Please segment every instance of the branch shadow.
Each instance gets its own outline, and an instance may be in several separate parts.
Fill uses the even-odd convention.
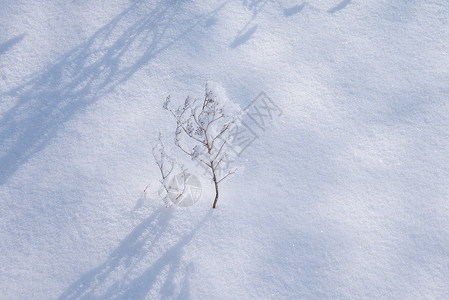
[[[248,41],[256,31],[258,26],[257,24],[252,26],[253,21],[257,18],[258,14],[262,11],[264,6],[270,1],[268,0],[243,0],[243,4],[248,10],[252,11],[252,16],[250,20],[244,25],[232,42],[229,47],[234,49]]]
[[[11,39],[0,45],[0,55],[2,55],[8,51],[12,48],[18,43],[23,40],[23,39],[26,35],[27,34],[23,34],[21,35],[20,35]]]
[[[345,8],[351,1],[352,0],[344,0],[339,3],[339,4],[332,8],[328,10],[328,13],[332,14],[337,12]]]
[[[257,24],[244,32],[240,32],[233,41],[230,46],[232,48],[236,48],[242,44],[243,44],[249,40],[256,31],[258,26]]]
[[[263,11],[264,7],[269,3],[274,2],[271,0],[244,0],[243,5],[246,9],[251,11],[252,13],[251,19],[240,29],[236,36],[229,46],[230,48],[234,49],[240,46],[248,41],[254,34],[258,28],[258,24],[252,25],[258,17],[259,13]],[[307,2],[288,8],[284,7],[280,1],[276,0],[276,2],[282,10],[285,17],[289,17],[294,15],[302,11],[307,3]]]
[[[184,247],[195,238],[196,233],[211,215],[209,211],[187,234],[181,235],[176,240],[170,232],[169,224],[173,214],[173,210],[165,208],[160,208],[136,227],[120,244],[110,255],[104,263],[91,270],[72,284],[60,295],[58,299],[144,299],[153,288],[165,297],[173,297],[183,299],[187,298],[190,290],[189,275],[192,268],[192,262],[183,268],[181,261]],[[161,250],[164,246],[164,236],[173,241],[167,250]],[[158,256],[157,250],[162,253]],[[156,286],[159,282],[160,286]]]
[[[234,49],[240,46],[245,43],[253,36],[257,29],[258,24],[252,25],[255,21],[260,13],[268,3],[272,2],[276,2],[283,12],[284,17],[290,17],[299,13],[302,12],[308,3],[309,2],[304,2],[301,4],[295,5],[291,7],[286,7],[278,0],[243,0],[243,5],[248,10],[252,11],[252,15],[250,20],[240,29],[236,36],[229,46],[230,48]],[[351,0],[343,0],[338,4],[327,11],[329,14],[333,14],[343,9],[350,4]]]
[[[289,17],[301,12],[304,8],[306,6],[306,2],[305,2],[300,5],[296,5],[292,7],[288,8],[283,8],[284,16]]]
[[[87,40],[62,56],[58,60],[32,76],[23,84],[1,94],[1,98],[13,103],[12,107],[1,115],[0,124],[0,184],[5,183],[18,168],[35,154],[42,150],[57,133],[61,125],[80,113],[88,106],[104,96],[114,91],[116,87],[127,81],[139,70],[145,66],[154,58],[184,36],[198,24],[216,14],[223,6],[192,20],[186,20],[180,12],[184,1],[160,1],[154,4],[139,0],[131,3],[130,6],[101,28]],[[19,36],[3,45],[3,49],[9,49],[23,38]]]

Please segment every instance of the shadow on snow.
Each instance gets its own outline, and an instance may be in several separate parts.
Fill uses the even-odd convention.
[[[0,45],[0,55],[4,54],[5,53],[11,49],[18,43],[23,40],[23,39],[26,35],[27,34],[23,34],[21,35],[20,35],[11,39]]]
[[[0,118],[0,184],[5,183],[18,168],[35,154],[42,150],[57,133],[62,125],[100,98],[112,92],[119,85],[127,81],[139,70],[147,65],[152,59],[172,45],[199,24],[214,16],[224,5],[211,12],[194,19],[183,20],[181,12],[183,1],[161,1],[153,5],[145,1],[135,1],[125,10],[100,29],[86,41],[64,55],[40,72],[31,76],[27,82],[2,94],[1,98],[9,100],[14,105]],[[0,46],[0,51],[5,52],[23,39],[23,35],[11,40]]]
[[[67,299],[143,299],[151,290],[165,297],[178,297],[184,299],[189,296],[189,272],[191,264],[183,265],[181,260],[184,247],[195,237],[196,233],[211,215],[211,211],[204,216],[188,233],[179,236],[166,250],[164,244],[164,235],[168,232],[172,211],[161,207],[136,227],[120,244],[110,255],[104,263],[88,272],[66,289],[59,298],[60,300]],[[155,255],[155,251],[161,252],[160,256]],[[183,278],[178,278],[181,273]],[[171,240],[173,235],[169,235]]]

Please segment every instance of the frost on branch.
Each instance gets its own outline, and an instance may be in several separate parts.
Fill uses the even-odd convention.
[[[215,209],[218,198],[218,187],[220,182],[235,172],[235,169],[221,173],[223,163],[227,160],[226,145],[232,127],[238,125],[242,116],[242,112],[239,106],[227,100],[223,92],[220,98],[206,85],[204,97],[200,99],[194,99],[187,97],[182,105],[175,109],[170,108],[170,97],[168,97],[164,103],[163,107],[172,114],[176,122],[175,137],[175,145],[179,148],[192,159],[199,162],[208,169],[211,179],[214,184],[216,194],[213,205]],[[220,92],[220,87],[215,87],[216,91]]]
[[[156,163],[160,171],[161,178],[160,183],[161,183],[161,187],[158,192],[158,194],[163,200],[166,206],[170,206],[169,196],[170,188],[170,181],[174,174],[174,170],[180,168],[183,174],[185,179],[185,170],[183,166],[178,164],[175,159],[168,154],[162,141],[162,136],[159,132],[159,141],[157,145],[153,147],[153,155]],[[184,195],[185,187],[185,181],[182,187],[182,189],[176,199],[177,200]]]

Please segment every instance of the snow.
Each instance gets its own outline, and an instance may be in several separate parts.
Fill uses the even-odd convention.
[[[449,299],[449,104],[449,4],[444,0],[419,1],[330,0],[160,1],[123,0],[109,1],[19,1],[3,0],[0,12],[0,235],[0,294],[5,299]],[[262,91],[281,109],[260,128],[249,118],[243,119],[257,137],[240,155],[236,164],[241,170],[222,182],[216,210],[211,210],[214,188],[200,169],[195,174],[202,179],[203,193],[200,201],[189,208],[166,207],[157,194],[160,175],[151,153],[160,132],[168,137],[177,125],[162,107],[167,95],[178,105],[188,96],[202,98],[206,81],[212,81],[222,88],[216,92],[245,109]]]

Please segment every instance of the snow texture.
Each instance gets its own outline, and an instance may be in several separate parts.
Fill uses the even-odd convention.
[[[388,1],[384,0],[315,0],[169,1],[118,0],[30,1],[0,0],[0,289],[1,299],[449,299],[449,5],[447,0]],[[217,209],[211,210],[214,192],[210,181],[197,169],[195,174],[202,180],[203,192],[201,200],[189,208],[167,207],[157,195],[160,176],[151,148],[158,143],[158,131],[168,137],[177,126],[162,107],[168,94],[176,106],[187,97],[203,97],[205,82],[212,81],[222,87],[217,92],[248,111],[240,127],[246,131],[245,146],[237,147],[236,164],[245,168],[222,183]]]

